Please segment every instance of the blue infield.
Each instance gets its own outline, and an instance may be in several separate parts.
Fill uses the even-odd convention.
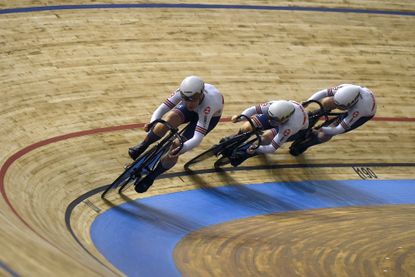
[[[340,207],[349,206],[364,206],[404,204],[415,204],[415,180],[355,180],[351,181],[314,181],[273,183],[227,186],[216,188],[207,188],[150,197],[126,203],[117,207],[112,208],[98,216],[91,226],[91,235],[94,243],[101,253],[116,267],[129,276],[180,276],[173,259],[173,252],[176,244],[190,232],[212,225],[269,213],[281,213],[289,211]]]

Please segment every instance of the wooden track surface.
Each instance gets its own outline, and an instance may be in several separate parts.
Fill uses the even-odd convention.
[[[0,202],[0,275],[12,272],[25,276],[80,275],[97,276],[119,274],[93,246],[88,230],[96,215],[110,207],[95,195],[75,207],[69,219],[74,234],[70,234],[65,216],[68,206],[81,195],[111,182],[128,162],[126,149],[144,137],[142,129],[115,130],[81,136],[75,132],[146,122],[155,108],[174,90],[186,74],[197,74],[220,89],[225,96],[225,118],[238,113],[248,106],[269,100],[283,98],[301,101],[319,89],[347,82],[362,84],[372,89],[377,97],[379,118],[414,118],[415,37],[413,16],[285,11],[202,9],[118,9],[62,10],[26,13],[0,14],[0,89],[2,101],[0,112],[2,198]],[[273,156],[252,159],[245,165],[313,163],[414,163],[415,123],[410,121],[371,121],[362,128],[309,151],[304,157],[294,158],[289,155],[286,147]],[[272,181],[360,179],[350,166],[346,168],[280,169],[233,172],[227,177],[216,174],[158,180],[146,195],[127,194],[134,198],[196,188],[209,181],[212,186]],[[415,3],[411,1],[332,1],[230,1],[229,4],[333,7],[386,10],[415,11]],[[184,155],[172,172],[182,171],[183,163],[238,127],[224,122],[206,138],[200,148]],[[380,167],[371,167],[380,179],[414,179],[414,167]],[[85,1],[9,1],[0,4],[0,9],[67,4],[85,4]],[[384,210],[400,225],[405,214],[409,220],[412,207],[396,208]],[[271,226],[282,223],[273,216],[246,220],[246,229],[257,220],[266,221]],[[342,211],[350,215],[348,228],[356,227],[355,209]],[[414,268],[413,252],[402,266]],[[362,209],[365,216],[374,216],[376,211]],[[407,238],[413,249],[414,233],[402,233],[412,237]],[[117,196],[110,196],[115,204],[125,201]],[[134,3],[125,1],[100,1],[99,3]],[[199,168],[212,167],[209,160]],[[71,134],[66,140],[58,136]],[[286,218],[289,231],[290,218]]]
[[[414,221],[414,206],[375,207],[370,209],[359,207],[333,209],[329,215],[326,210],[316,210],[266,215],[203,229],[193,233],[180,242],[175,251],[175,259],[185,276],[202,276],[208,271],[214,276],[371,276],[407,276],[415,268],[415,255],[413,244],[415,233],[413,226],[406,223]]]

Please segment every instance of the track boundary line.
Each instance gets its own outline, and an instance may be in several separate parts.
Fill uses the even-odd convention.
[[[209,4],[162,4],[96,4],[74,5],[64,5],[42,6],[1,9],[0,14],[26,13],[31,12],[53,11],[60,10],[71,10],[94,9],[163,9],[217,9],[250,10],[294,11],[311,12],[351,13],[364,14],[392,15],[405,16],[415,16],[415,12],[409,11],[383,10],[368,9],[340,8],[311,7],[291,6],[275,6],[255,5]]]

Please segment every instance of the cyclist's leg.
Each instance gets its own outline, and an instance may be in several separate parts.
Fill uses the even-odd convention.
[[[253,119],[253,121],[256,126],[265,130],[261,138],[261,144],[264,145],[270,144],[272,140],[278,132],[278,127],[271,126],[266,116],[264,115],[256,115]],[[247,159],[257,155],[256,153],[250,154],[247,153],[247,149],[251,146],[252,142],[248,142],[239,147],[234,151],[230,157],[231,164],[235,167],[239,165]]]
[[[154,182],[157,177],[167,171],[171,168],[177,163],[178,157],[180,155],[174,156],[170,155],[170,149],[161,159],[160,161],[154,169],[154,170],[149,172],[143,179],[139,180],[135,183],[135,188],[136,192],[142,193],[148,190],[148,189]],[[173,142],[171,149],[172,148],[176,148],[179,144],[178,142]]]
[[[271,143],[272,139],[276,136],[278,128],[274,128],[267,130],[263,131],[262,135],[261,136],[261,145],[267,145]],[[247,142],[236,149],[234,150],[239,151],[245,151],[251,146],[253,142],[249,141]],[[256,141],[253,143],[257,143]]]
[[[266,115],[260,114],[262,115],[256,115],[252,117],[252,120],[255,126],[256,127],[261,129],[265,131],[263,133],[261,136],[261,145],[265,145],[270,144],[273,138],[277,135],[279,128],[276,126],[271,126],[271,125]],[[244,150],[248,149],[251,144],[247,145],[248,144],[245,144],[241,147],[237,149]],[[252,126],[248,123],[247,124],[251,127],[248,131],[252,130]]]
[[[228,136],[225,137],[220,140],[220,143],[224,142],[240,134],[252,131],[253,130],[251,125],[248,121],[244,121],[246,122],[243,122],[237,133],[232,135]],[[262,124],[260,120],[257,118],[261,115],[255,115],[251,117],[251,118],[255,126],[255,127],[262,128]]]
[[[143,192],[147,190],[158,176],[165,172],[174,166],[177,162],[180,155],[170,155],[170,150],[175,149],[179,146],[179,141],[175,140],[172,144],[170,149],[168,153],[163,157],[157,167],[144,178],[145,179],[141,186],[139,186],[135,189],[145,189]],[[189,122],[188,127],[187,125],[185,132],[181,135],[187,140],[193,137],[196,127],[198,121],[198,117],[197,113],[182,108],[180,111],[183,116],[183,119],[185,123]],[[220,119],[220,116],[211,119],[206,135],[216,126]]]
[[[320,144],[326,142],[331,139],[331,136],[325,136],[320,132],[316,132],[318,131],[311,130],[306,138],[300,143],[295,145],[295,150],[290,148],[290,153],[294,155],[298,155],[306,151],[309,147]]]
[[[243,132],[248,132],[252,131],[252,127],[250,123],[249,125],[249,122],[245,121],[247,122],[243,122],[242,126],[239,129],[238,134],[245,133]]]
[[[295,146],[296,150],[292,152],[292,155],[295,151],[297,156],[298,155],[306,151],[309,147],[327,142],[327,141],[331,140],[332,136],[326,135],[324,133],[316,131],[311,131],[306,139],[298,145]],[[329,126],[335,126],[339,124],[347,115],[349,113],[345,112],[337,117]]]
[[[167,126],[160,123],[158,123],[153,129],[148,132],[144,140],[140,143],[133,147],[129,148],[129,152],[130,157],[134,160],[144,152],[148,147],[148,146],[157,141],[166,134],[168,130]],[[183,123],[183,118],[179,112],[175,109],[169,111],[165,116],[165,120],[174,128],[178,126]]]
[[[184,141],[191,139],[194,135],[199,119],[198,115],[195,111],[190,111],[183,106],[180,110],[182,116],[184,120],[184,123],[188,123],[184,131],[181,135]],[[173,167],[177,163],[178,157],[177,155],[166,155],[161,161],[161,165],[167,170]],[[220,116],[216,117],[213,117],[211,120],[205,136],[216,126],[220,119]],[[179,146],[178,140],[173,142],[171,149],[174,149]]]
[[[267,116],[263,114],[258,114],[251,117],[252,121],[254,124],[254,126],[263,130],[265,130],[273,128],[273,126],[271,126]],[[241,132],[247,132],[252,131],[252,127],[250,123],[248,122],[244,122],[243,126],[241,128]]]
[[[345,133],[349,132],[361,126],[365,123],[370,120],[375,116],[373,115],[371,116],[363,117],[359,118],[356,122],[351,125],[350,128],[345,131]]]
[[[369,116],[367,117],[363,117],[359,119],[353,124],[351,125],[349,129],[347,129],[344,133],[350,132],[351,131],[359,127],[368,121],[373,118],[373,116]],[[332,139],[333,137],[334,136],[326,135],[321,132],[319,132],[318,137],[318,143],[315,144],[317,144],[326,142]],[[339,124],[347,115],[347,113],[346,113],[342,115],[335,121],[335,122],[328,126],[335,126]]]
[[[249,154],[248,155],[247,150],[251,144],[252,143],[247,143],[245,144],[234,151],[229,158],[231,162],[231,165],[235,167],[239,165],[247,159],[257,155],[259,155],[255,153],[253,154]]]
[[[145,177],[141,180],[138,180],[135,184],[135,190],[141,193],[147,191],[150,186],[151,186],[157,177],[167,171],[174,166],[177,162],[179,155],[171,155],[170,150],[175,148],[179,146],[178,140],[174,140],[167,154],[163,156],[158,164],[153,171],[152,171]],[[189,126],[188,126],[183,134],[183,136],[187,139],[189,135],[193,136],[196,125],[198,118],[197,113],[187,110],[184,106],[180,106],[173,111],[181,117],[181,122],[185,123],[189,122]]]
[[[261,137],[261,145],[266,145],[270,144],[272,140],[275,136],[277,132],[275,127],[272,129],[271,129],[264,131]]]
[[[209,125],[209,126],[205,135],[206,137],[208,133],[209,133],[216,127],[220,120],[221,116],[220,114],[220,116],[216,116],[211,118]]]

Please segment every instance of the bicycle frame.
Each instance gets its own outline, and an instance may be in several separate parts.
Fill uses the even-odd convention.
[[[260,146],[261,142],[261,130],[257,127],[254,124],[250,117],[243,115],[239,115],[237,120],[244,118],[249,122],[253,129],[250,131],[235,135],[222,142],[218,144],[213,145],[212,147],[198,155],[189,161],[183,166],[186,171],[191,171],[189,167],[192,165],[207,159],[213,156],[226,155],[227,150],[231,150],[235,149],[240,146],[244,143],[252,143],[258,139],[258,144],[255,149]],[[252,135],[257,136],[252,141],[246,142]]]
[[[167,126],[170,132],[159,142],[154,146],[145,152],[139,157],[129,166],[125,170],[113,183],[108,186],[106,190],[102,193],[101,198],[104,198],[107,192],[120,186],[119,193],[125,190],[128,184],[145,174],[153,170],[157,165],[161,158],[169,149],[174,140],[178,139],[180,144],[178,152],[182,149],[184,142],[181,133],[186,129],[184,128],[179,133],[177,128],[173,128],[169,123],[161,119],[159,119],[154,121],[149,125],[149,129],[153,129],[157,123]]]
[[[308,113],[309,117],[309,124],[308,128],[302,131],[303,135],[302,135],[294,141],[293,142],[290,147],[290,151],[291,153],[292,149],[296,147],[308,139],[312,133],[312,131],[313,127],[318,130],[319,129],[324,126],[326,126],[330,124],[338,118],[336,117],[344,113],[336,113],[325,111],[323,105],[318,101],[314,100],[310,100],[305,103],[315,103],[319,105],[320,109],[313,111]],[[324,120],[319,126],[314,127],[323,116]],[[336,116],[332,118],[328,117],[331,116]]]
[[[261,137],[262,131],[261,129],[255,126],[251,118],[247,116],[243,115],[239,115],[237,120],[244,118],[248,121],[251,126],[252,130],[250,131],[239,134],[229,140],[232,140],[225,146],[224,150],[231,149],[233,150],[245,144],[246,143],[253,143],[254,141],[258,141],[258,144],[253,148],[256,149],[261,145],[262,139]],[[246,141],[253,135],[257,136],[255,138],[247,142]]]

